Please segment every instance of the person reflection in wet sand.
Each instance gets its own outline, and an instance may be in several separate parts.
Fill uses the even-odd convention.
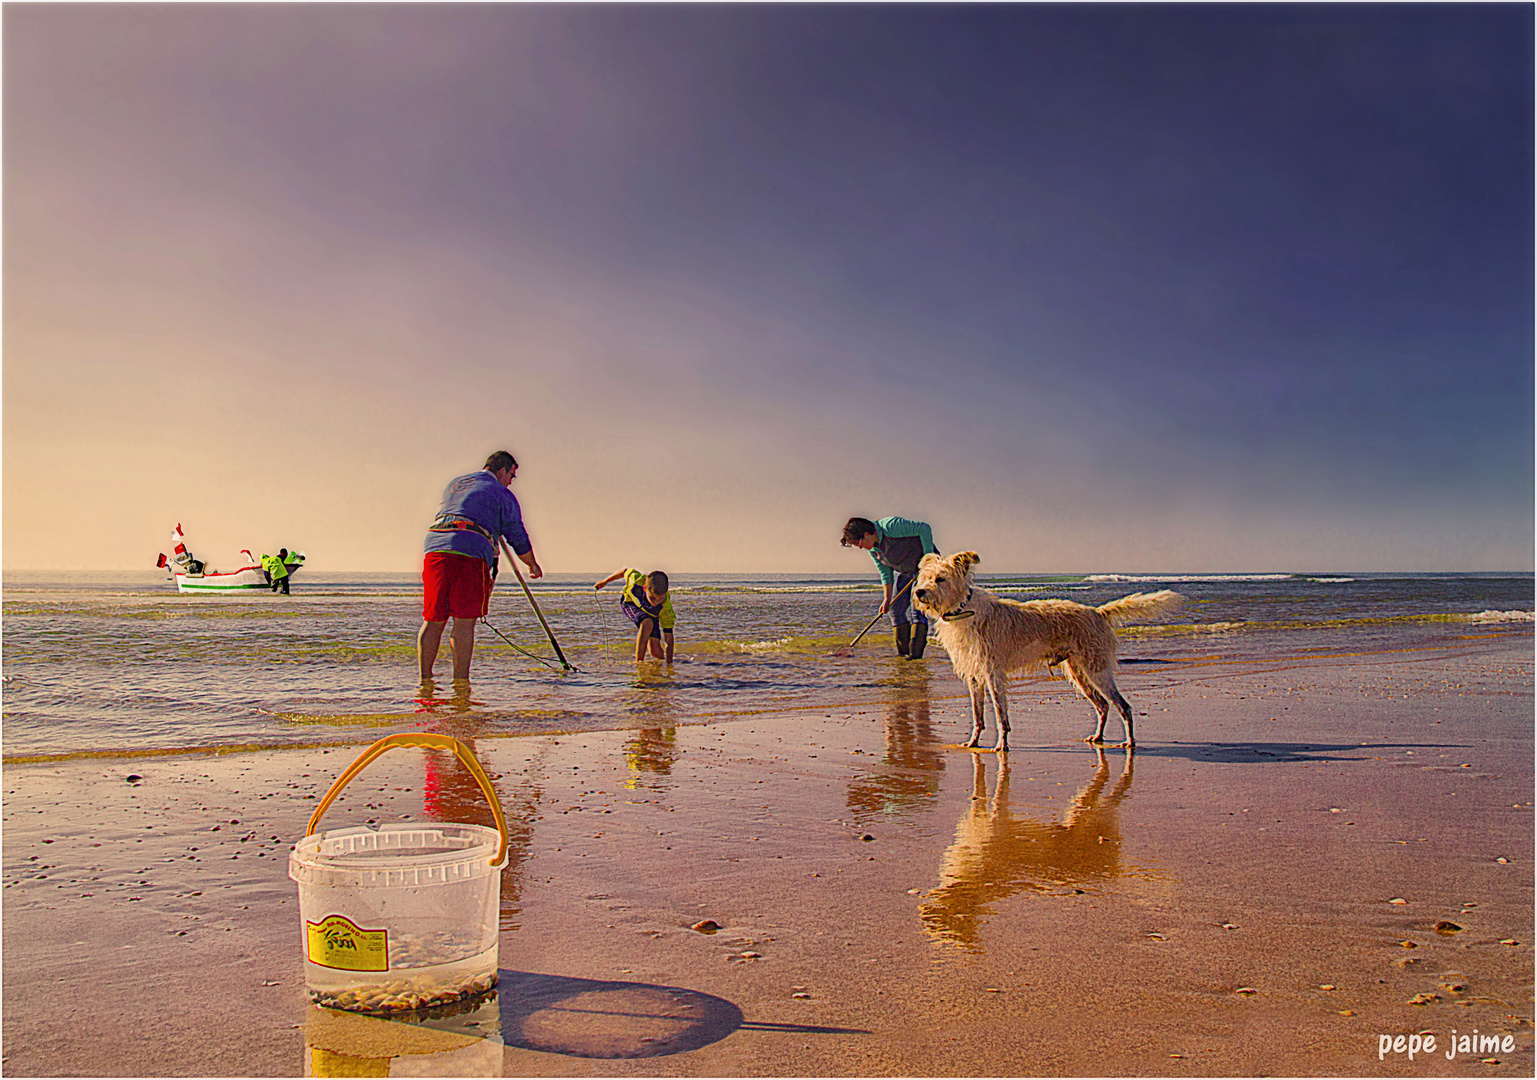
[[[887,701],[884,719],[886,739],[885,757],[880,766],[853,779],[847,793],[847,807],[860,819],[910,811],[930,805],[937,799],[941,774],[945,766],[945,756],[933,735],[928,671],[904,672],[905,677],[893,685],[893,692]]]
[[[415,712],[437,714],[448,713],[468,715],[472,705],[480,703],[471,700],[470,683],[466,680],[453,682],[450,696],[446,698],[439,695],[437,685],[433,679],[425,679],[420,682],[417,696],[413,702],[418,706]],[[457,732],[451,731],[442,732],[459,737]]]
[[[978,948],[980,923],[992,904],[1024,890],[1058,894],[1123,874],[1118,808],[1128,791],[1133,777],[1133,753],[1127,752],[1123,770],[1109,794],[1101,797],[1112,773],[1104,751],[1097,748],[1097,766],[1093,776],[1064,811],[1060,821],[1041,821],[1012,815],[1009,790],[1010,770],[1007,755],[997,755],[998,769],[993,798],[988,802],[985,755],[975,755],[974,791],[970,810],[957,825],[956,837],[943,858],[939,885],[929,892],[919,906],[925,932],[934,939],[973,949]]]
[[[427,820],[479,825],[494,829],[495,821],[486,797],[475,777],[453,751],[426,749],[423,787],[423,813]],[[509,832],[508,863],[502,871],[500,929],[504,931],[519,929],[516,918],[520,912],[521,891],[524,883],[523,866],[530,854],[533,825],[542,792],[531,785],[511,796],[502,791],[498,774],[488,771],[494,791],[501,803]],[[443,724],[443,733],[455,735],[474,754],[474,742]]]
[[[627,789],[650,788],[659,789],[667,785],[656,779],[670,776],[672,767],[679,755],[676,746],[676,727],[671,726],[663,728],[645,728],[634,732],[626,741],[623,749],[629,773],[622,785]]]

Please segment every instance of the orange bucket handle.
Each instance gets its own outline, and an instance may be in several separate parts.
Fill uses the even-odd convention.
[[[473,775],[489,802],[500,837],[500,845],[489,865],[496,866],[504,860],[509,846],[510,838],[503,810],[487,775],[470,750],[458,739],[443,734],[408,732],[386,736],[370,746],[336,779],[309,819],[305,836],[313,835],[323,815],[345,786],[373,761],[387,751],[397,747],[411,747],[452,750]]]

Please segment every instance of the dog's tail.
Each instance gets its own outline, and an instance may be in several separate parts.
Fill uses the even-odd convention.
[[[1102,605],[1097,609],[1113,627],[1157,616],[1174,611],[1182,604],[1184,598],[1176,592],[1166,589],[1149,593],[1135,593]]]

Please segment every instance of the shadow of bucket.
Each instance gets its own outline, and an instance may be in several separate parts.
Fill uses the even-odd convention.
[[[662,1056],[696,1050],[726,1037],[744,1024],[743,1014],[737,1006],[724,999],[686,989],[633,982],[595,980],[503,970],[498,973],[502,1042],[519,1048],[582,1058],[629,1059]]]

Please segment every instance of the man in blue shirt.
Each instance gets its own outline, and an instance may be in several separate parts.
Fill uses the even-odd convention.
[[[893,617],[898,655],[921,660],[925,651],[928,628],[927,619],[921,611],[913,607],[912,613],[916,626],[910,624],[908,591],[916,575],[919,562],[925,553],[938,553],[928,523],[892,516],[873,521],[859,517],[850,518],[843,529],[842,546],[853,546],[869,551],[882,580],[884,592],[881,613],[890,611]]]
[[[513,552],[528,566],[530,578],[538,579],[543,573],[533,553],[531,542],[523,525],[519,503],[508,489],[519,466],[509,451],[498,451],[489,457],[482,471],[455,478],[445,489],[440,508],[425,540],[423,575],[424,590],[423,623],[418,633],[417,653],[421,679],[430,680],[445,625],[451,616],[455,622],[450,637],[454,681],[467,680],[473,652],[475,621],[486,615],[498,556],[498,539],[505,539]]]

